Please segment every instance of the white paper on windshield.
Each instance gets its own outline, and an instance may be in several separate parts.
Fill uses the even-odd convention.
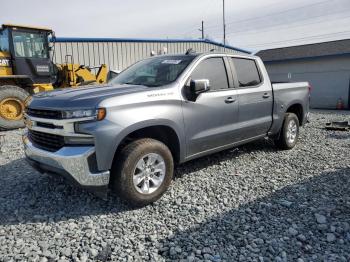
[[[181,63],[182,60],[166,60],[162,61],[162,64],[177,64]]]

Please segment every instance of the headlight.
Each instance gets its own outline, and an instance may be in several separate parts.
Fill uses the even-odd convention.
[[[97,109],[88,109],[76,110],[62,111],[62,118],[65,119],[80,118],[95,117],[95,119],[99,121],[104,119],[106,115],[106,109],[104,108],[101,108]]]

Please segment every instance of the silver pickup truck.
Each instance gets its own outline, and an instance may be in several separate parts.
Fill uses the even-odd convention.
[[[185,55],[169,55],[152,57],[136,63],[122,72],[107,85],[102,87],[92,86],[76,89],[66,89],[34,95],[28,103],[26,118],[27,131],[23,138],[27,159],[38,171],[63,175],[83,187],[89,188],[99,195],[105,196],[110,188],[134,205],[145,205],[155,201],[164,193],[172,181],[174,165],[266,137],[273,139],[277,147],[284,149],[292,149],[298,140],[299,127],[307,122],[309,107],[309,83],[297,83],[272,84],[261,60],[256,56],[213,53],[199,54],[189,53]]]

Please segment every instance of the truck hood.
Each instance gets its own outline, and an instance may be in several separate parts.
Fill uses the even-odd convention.
[[[145,86],[133,85],[105,85],[103,86],[90,86],[75,88],[67,88],[55,90],[56,91],[45,92],[34,95],[29,107],[39,109],[60,109],[95,108],[103,100],[112,97],[143,91],[149,90],[149,88]]]

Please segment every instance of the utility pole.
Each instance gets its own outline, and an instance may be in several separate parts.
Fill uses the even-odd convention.
[[[200,38],[204,39],[204,21],[202,21],[201,24],[201,29],[197,29],[202,33],[202,37]]]
[[[225,16],[225,0],[223,0],[223,44],[225,48],[226,42],[226,31]]]

